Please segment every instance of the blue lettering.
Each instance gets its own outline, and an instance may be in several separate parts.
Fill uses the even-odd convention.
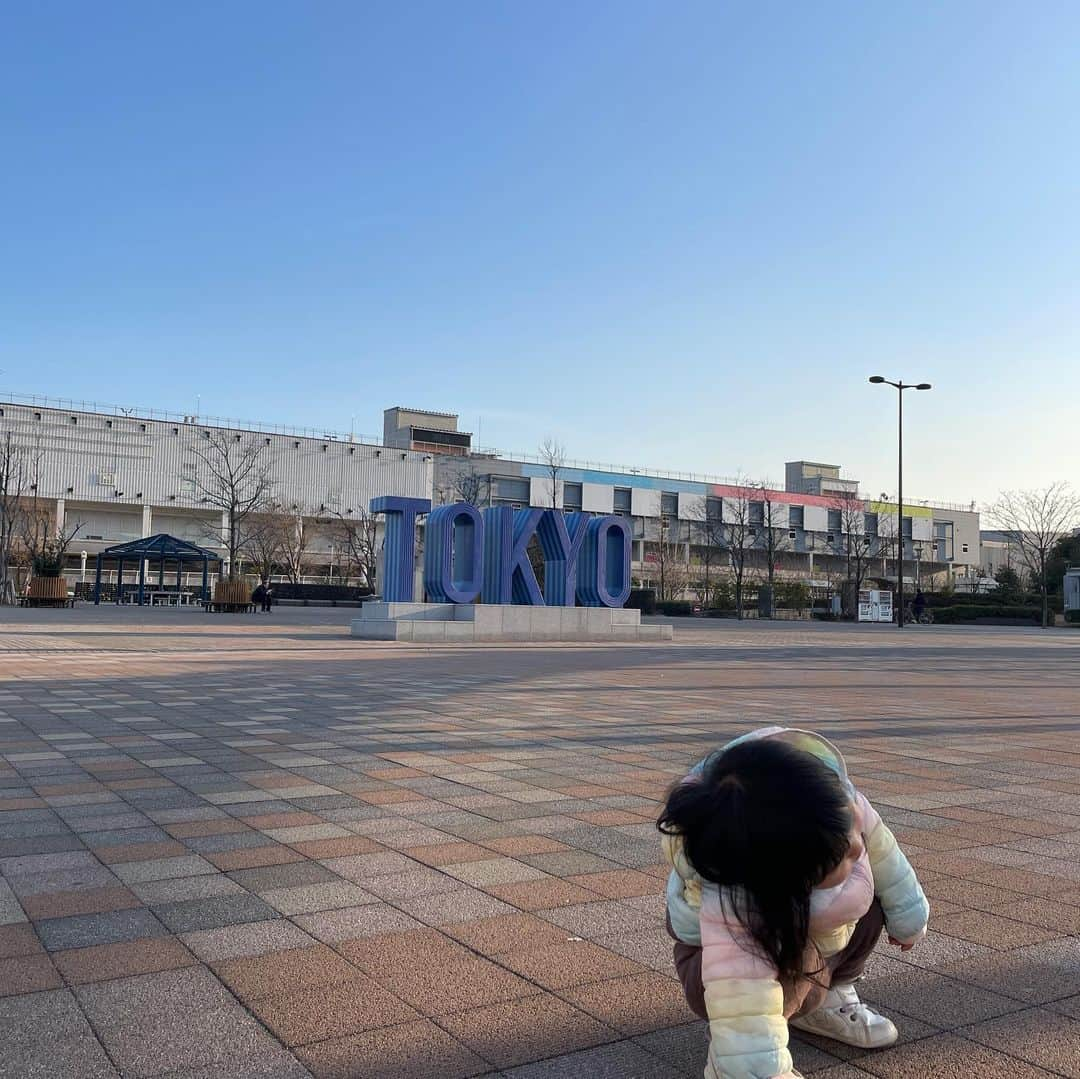
[[[629,595],[632,539],[630,524],[618,515],[592,519],[584,514],[534,508],[517,510],[502,506],[479,511],[468,503],[441,506],[432,511],[430,500],[388,496],[371,500],[370,511],[386,515],[382,596],[388,603],[414,601],[415,518],[428,513],[424,560],[424,587],[431,602],[465,604],[482,597],[484,603],[565,606],[623,607]],[[544,558],[544,588],[542,594],[527,551],[534,536],[538,539]]]
[[[425,535],[424,570],[424,587],[431,602],[463,604],[472,603],[480,593],[482,582],[483,551],[482,547],[483,521],[475,506],[464,503],[437,507],[429,514]]]
[[[371,500],[370,512],[386,514],[382,591],[382,598],[388,602],[412,602],[414,598],[415,527],[417,516],[428,513],[431,508],[431,500],[391,496],[385,496]]]

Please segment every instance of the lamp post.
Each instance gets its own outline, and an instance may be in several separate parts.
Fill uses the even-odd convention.
[[[897,625],[901,630],[904,625],[903,557],[904,553],[903,515],[903,391],[910,389],[922,391],[932,389],[930,383],[908,384],[901,381],[892,381],[878,375],[868,378],[871,384],[887,384],[898,390],[898,488],[897,511],[897,556],[896,560],[897,570]]]

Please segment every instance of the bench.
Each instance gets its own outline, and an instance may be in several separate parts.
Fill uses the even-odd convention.
[[[213,612],[218,613],[254,613],[257,609],[257,605],[253,602],[235,603],[237,602],[216,602],[212,600],[203,600],[202,605],[207,613]]]

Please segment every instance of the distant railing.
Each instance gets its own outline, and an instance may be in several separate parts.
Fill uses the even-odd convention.
[[[557,465],[561,469],[577,469],[619,474],[628,476],[639,475],[654,478],[727,485],[746,484],[753,483],[745,478],[727,477],[709,474],[674,470],[660,470],[637,466],[565,458]],[[540,455],[490,449],[473,449],[472,456],[487,456],[512,462],[538,464],[549,468],[549,461]]]
[[[136,420],[144,420],[248,431],[255,433],[278,434],[327,441],[351,442],[382,447],[382,438],[354,432],[345,433],[323,428],[299,427],[244,419],[180,413],[144,407],[123,407],[99,402],[58,398],[41,395],[2,391],[0,398],[14,404],[65,411],[101,414]]]
[[[249,420],[179,413],[156,409],[115,405],[4,391],[0,398],[12,403],[67,411],[103,414],[137,420],[147,420],[307,438],[326,441],[350,442],[379,447],[386,445],[381,437],[352,432],[345,433],[323,428],[300,427]],[[665,470],[622,464],[564,458],[558,467],[624,475],[732,486],[754,486],[756,482],[745,478],[676,470]],[[477,447],[469,449],[415,442],[412,451],[446,454],[547,466],[549,462],[540,455]],[[920,506],[957,512],[978,512],[971,504],[905,498],[905,506]],[[878,501],[866,493],[859,496],[866,501]]]

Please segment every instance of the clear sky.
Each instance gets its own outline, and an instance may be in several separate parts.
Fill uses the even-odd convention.
[[[577,458],[782,479],[784,460],[803,457],[844,464],[873,493],[895,491],[895,392],[866,384],[868,374],[934,382],[934,392],[908,397],[906,489],[913,495],[983,503],[1001,488],[1077,478],[1080,378],[1080,8],[1074,3],[614,3],[215,2],[7,4],[0,26],[0,388],[192,412],[200,394],[203,413],[379,433],[382,409],[394,403],[457,412],[485,445],[528,451],[552,434]]]

